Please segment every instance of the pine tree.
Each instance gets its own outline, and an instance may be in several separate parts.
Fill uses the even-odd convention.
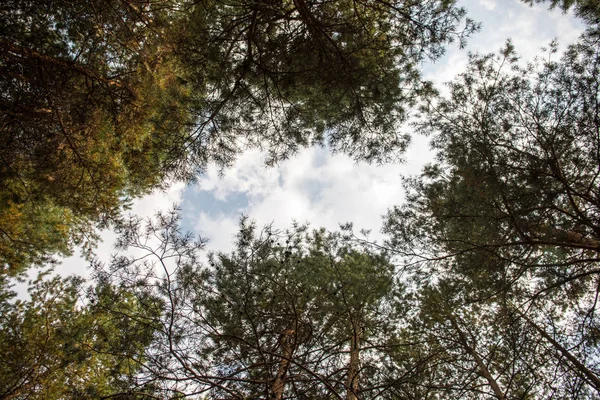
[[[154,391],[151,386],[140,385],[137,380],[146,347],[150,343],[156,326],[151,324],[153,308],[147,303],[142,305],[131,293],[113,286],[102,284],[91,287],[87,295],[82,280],[77,278],[50,278],[45,274],[41,274],[29,287],[30,300],[14,300],[6,282],[2,284],[0,307],[3,316],[0,322],[0,399],[51,399],[68,398],[91,399],[114,397],[143,398]]]

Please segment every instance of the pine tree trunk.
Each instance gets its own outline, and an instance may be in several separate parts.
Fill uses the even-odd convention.
[[[272,385],[272,390],[273,399],[278,400],[283,399],[284,390],[285,390],[286,377],[294,350],[295,350],[295,329],[287,329],[282,332],[280,340],[283,354],[280,361],[277,373]]]
[[[479,374],[487,380],[490,386],[496,397],[500,400],[506,400],[506,397],[497,382],[494,378],[477,352],[473,347],[469,345],[468,341],[464,334],[456,322],[454,316],[450,316],[450,321],[455,330],[457,331],[458,335],[459,342],[463,347],[467,353],[471,355],[475,361],[479,371]]]
[[[358,399],[357,395],[359,386],[359,367],[360,357],[359,359],[360,329],[355,322],[353,324],[352,335],[350,343],[350,359],[347,380],[347,400],[356,400]]]
[[[600,378],[592,371],[588,368],[564,347],[544,330],[522,312],[515,308],[518,314],[524,319],[543,337],[557,350],[567,359],[570,361],[575,370],[579,372],[588,382],[590,384],[600,393]]]
[[[549,225],[540,225],[536,230],[539,236],[539,242],[554,244],[558,246],[565,246],[589,249],[596,251],[600,251],[600,242],[593,238],[588,238],[577,232],[568,230],[567,231],[548,226]]]

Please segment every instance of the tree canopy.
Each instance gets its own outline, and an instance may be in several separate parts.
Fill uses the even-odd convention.
[[[4,281],[0,291],[0,308],[2,315],[0,322],[0,399],[51,399],[68,398],[91,399],[116,397],[143,398],[143,394],[153,393],[152,385],[140,385],[136,376],[140,371],[145,348],[151,341],[156,326],[149,322],[158,309],[150,306],[148,298],[140,299],[119,287],[101,283],[86,289],[81,279],[48,278],[47,274],[41,274],[29,287],[30,300],[12,299],[14,295]]]
[[[466,13],[452,1],[315,0],[269,1],[15,1],[0,4],[0,399],[196,398],[237,399],[600,399],[600,322],[597,311],[600,294],[600,38],[595,1],[548,1],[549,6],[575,10],[589,28],[558,60],[554,42],[543,58],[523,66],[509,41],[499,54],[471,55],[467,69],[448,85],[449,95],[441,95],[419,76],[419,62],[439,57],[448,42],[465,39],[477,26],[470,20],[458,28]],[[131,199],[166,184],[168,179],[190,179],[212,162],[225,169],[247,147],[263,148],[272,164],[291,156],[301,147],[319,144],[367,161],[396,161],[408,142],[398,129],[412,106],[420,106],[414,132],[430,137],[438,156],[419,176],[405,178],[406,200],[386,214],[383,245],[354,236],[349,223],[336,233],[295,224],[283,232],[242,217],[230,252],[204,254],[206,240],[182,231],[178,209],[147,219],[122,215]],[[90,279],[51,277],[52,254],[69,254],[74,245],[93,246],[97,228],[111,225],[118,234],[114,256],[106,263],[92,259]],[[33,263],[47,269],[29,284],[29,298],[17,298],[10,285]]]
[[[441,100],[427,109],[427,120],[419,128],[434,135],[434,146],[439,149],[439,163],[428,167],[421,177],[406,182],[411,194],[406,205],[389,211],[386,230],[392,234],[392,246],[396,242],[408,253],[417,249],[427,249],[429,257],[441,260],[446,256],[484,264],[487,268],[474,268],[472,272],[491,282],[509,286],[514,280],[540,274],[540,286],[561,285],[573,280],[590,278],[598,249],[596,216],[598,212],[598,120],[597,115],[598,35],[586,34],[579,43],[571,47],[561,61],[520,67],[510,45],[498,56],[474,56],[468,71],[451,84],[451,98]]]
[[[455,6],[455,1],[398,2],[350,0],[337,2],[296,0],[282,2],[228,1],[202,2],[194,5],[177,34],[179,59],[189,74],[185,78],[195,99],[194,108],[200,118],[191,135],[189,144],[200,165],[209,157],[224,165],[246,146],[258,146],[268,153],[270,163],[286,158],[300,147],[327,143],[332,150],[348,153],[356,159],[379,161],[394,159],[401,155],[406,145],[406,138],[398,133],[398,124],[406,118],[407,108],[429,88],[420,80],[419,63],[425,59],[437,59],[443,52],[446,44],[455,40],[464,41],[478,26],[467,18],[465,27],[460,27],[466,11]]]
[[[74,243],[94,242],[94,227],[116,219],[127,200],[163,183],[169,172],[164,162],[191,119],[181,98],[185,97],[185,90],[171,83],[175,80],[174,65],[162,56],[161,45],[166,23],[162,18],[167,11],[159,4],[142,9],[129,2],[82,2],[60,1],[35,2],[7,1],[0,6],[0,46],[3,56],[0,64],[1,156],[0,179],[0,254],[3,273],[16,274],[29,264],[47,261],[51,253],[69,254]]]
[[[523,326],[540,344],[540,351],[556,351],[557,358],[546,358],[543,352],[530,358],[536,362],[545,360],[556,375],[564,377],[569,369],[577,373],[561,386],[567,397],[586,398],[598,390],[596,307],[598,289],[598,173],[600,164],[598,134],[598,34],[590,29],[559,61],[548,60],[521,67],[510,43],[499,55],[473,56],[467,71],[450,84],[450,95],[428,104],[423,111],[425,119],[417,128],[433,137],[433,145],[438,151],[437,163],[428,166],[421,176],[407,180],[408,202],[388,212],[385,229],[390,235],[388,245],[406,257],[419,285],[438,285],[437,280],[449,281],[458,288],[464,305],[497,303],[512,320],[511,327]],[[497,398],[510,398],[510,388],[500,384],[496,374]],[[541,389],[535,389],[537,377],[532,375],[529,389],[541,397],[550,384],[545,382]],[[449,314],[446,318],[459,334],[459,321]]]

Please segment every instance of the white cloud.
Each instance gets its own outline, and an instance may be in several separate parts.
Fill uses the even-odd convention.
[[[571,15],[566,15],[558,9],[548,10],[547,3],[530,6],[519,0],[513,0],[505,10],[498,10],[497,16],[498,20],[484,22],[482,31],[477,36],[473,44],[475,51],[484,53],[495,52],[510,38],[515,46],[517,52],[524,61],[530,61],[535,57],[541,55],[541,47],[547,47],[550,42],[558,37],[562,50],[577,39],[583,28],[582,24]]]
[[[493,10],[496,8],[497,4],[498,3],[494,0],[480,0],[478,1],[479,5],[480,5],[489,10]]]
[[[175,182],[169,186],[167,190],[156,190],[148,195],[134,201],[132,205],[131,213],[142,218],[150,217],[160,211],[165,211],[176,205],[181,203],[186,185],[182,182]]]
[[[431,159],[426,138],[419,138],[411,147],[405,164],[380,166],[354,162],[345,155],[329,155],[325,149],[304,149],[293,159],[284,162],[277,168],[265,170],[260,167],[262,158],[256,154],[251,157],[257,164],[253,165],[248,164],[248,159],[241,160],[226,172],[222,180],[210,175],[198,185],[198,191],[206,191],[222,198],[236,191],[245,195],[249,202],[242,210],[236,209],[227,214],[211,215],[205,212],[199,212],[195,226],[198,233],[209,238],[208,250],[225,251],[231,249],[232,238],[236,231],[240,211],[248,215],[261,226],[273,223],[276,229],[286,229],[295,220],[301,223],[309,222],[313,228],[323,227],[335,231],[341,223],[353,222],[356,229],[369,229],[373,231],[372,239],[380,239],[381,217],[391,206],[402,202],[403,194],[400,175],[418,173],[424,163]]]
[[[223,176],[219,176],[219,171],[217,167],[213,165],[209,166],[207,173],[201,177],[196,185],[196,190],[210,191],[216,199],[223,201],[227,201],[227,197],[233,193],[242,192],[258,192],[266,190],[277,184],[278,173],[273,169],[267,169],[264,165],[264,155],[257,150],[249,150],[240,157],[232,168],[228,169]]]
[[[208,250],[218,252],[227,252],[231,249],[235,234],[238,228],[238,222],[239,216],[235,215],[209,215],[203,212],[201,212],[198,217],[195,225],[195,229],[198,234],[203,237],[209,238]]]

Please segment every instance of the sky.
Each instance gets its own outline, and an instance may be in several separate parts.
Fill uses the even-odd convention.
[[[207,250],[229,252],[241,213],[247,215],[260,226],[273,223],[275,228],[286,229],[294,219],[301,223],[308,223],[314,228],[323,227],[334,231],[343,223],[353,221],[356,233],[362,229],[371,230],[370,240],[382,241],[382,217],[391,206],[402,204],[404,196],[401,176],[417,175],[425,164],[432,161],[433,154],[429,149],[427,138],[413,136],[412,143],[407,152],[404,164],[371,165],[364,163],[356,163],[344,155],[333,155],[323,148],[306,149],[276,167],[268,168],[264,166],[264,156],[258,151],[247,151],[223,176],[219,176],[217,167],[212,166],[193,184],[176,183],[164,192],[158,191],[135,201],[131,212],[142,217],[149,217],[161,210],[167,210],[178,204],[182,211],[182,228],[209,239]],[[518,0],[470,0],[458,2],[468,10],[469,17],[482,23],[482,29],[468,40],[466,49],[459,49],[456,43],[449,46],[445,56],[436,62],[422,65],[425,78],[433,81],[438,89],[466,68],[469,53],[484,53],[497,52],[510,37],[523,63],[531,60],[555,38],[559,38],[559,52],[575,41],[583,29],[583,25],[571,15],[565,15],[559,10],[548,11],[545,5],[530,7]],[[64,276],[71,273],[87,276],[86,262],[76,253],[55,269]],[[108,261],[113,252],[114,232],[104,231],[96,253],[101,260]]]

